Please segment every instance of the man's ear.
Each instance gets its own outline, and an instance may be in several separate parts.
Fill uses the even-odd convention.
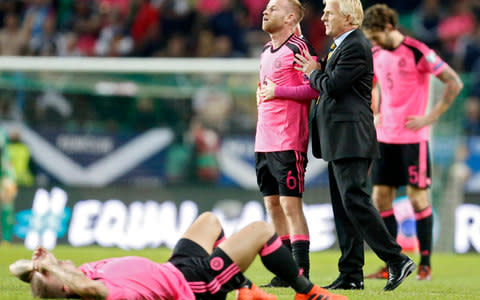
[[[347,23],[350,25],[354,24],[353,23],[353,19],[352,15],[348,14],[346,17]]]
[[[296,17],[294,13],[289,13],[286,17],[285,21],[286,21],[285,23],[289,24],[293,24],[292,25],[296,23]]]

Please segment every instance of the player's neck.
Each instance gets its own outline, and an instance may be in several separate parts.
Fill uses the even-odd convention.
[[[273,46],[274,49],[276,49],[282,45],[293,33],[293,30],[289,29],[287,29],[273,33],[270,34],[270,36]]]

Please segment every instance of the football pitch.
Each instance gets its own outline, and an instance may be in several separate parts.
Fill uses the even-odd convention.
[[[366,280],[364,291],[340,291],[351,300],[401,299],[438,300],[480,299],[480,255],[476,254],[459,255],[440,253],[436,253],[433,257],[433,281],[425,282],[416,281],[413,274],[400,286],[394,292],[383,292],[382,289],[385,284],[384,280]],[[59,246],[52,252],[60,259],[71,259],[78,265],[85,262],[97,260],[109,257],[133,255],[146,257],[154,261],[163,262],[168,259],[171,250],[164,248],[142,250],[138,251],[127,251],[116,248],[108,248],[92,247],[76,248],[65,246]],[[21,245],[0,246],[0,300],[24,300],[33,299],[28,285],[13,277],[8,270],[9,264],[18,259],[31,257],[32,252],[26,249]],[[311,280],[320,285],[326,285],[335,279],[338,274],[336,265],[339,254],[338,250],[311,253]],[[257,259],[246,274],[252,281],[258,285],[269,281],[272,276]],[[366,253],[366,265],[364,269],[366,273],[374,271],[381,266],[380,260],[371,252]],[[276,295],[279,300],[294,299],[294,293],[291,289],[279,288],[265,290]],[[231,300],[235,298],[232,292],[227,299]],[[417,255],[412,254],[411,257],[418,261]]]

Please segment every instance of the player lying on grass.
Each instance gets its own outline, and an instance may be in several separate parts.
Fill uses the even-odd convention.
[[[84,264],[77,268],[70,260],[57,260],[53,254],[43,248],[36,249],[31,260],[19,260],[9,266],[11,273],[26,282],[30,283],[33,296],[43,298],[61,298],[78,297],[83,299],[132,300],[174,299],[183,300],[206,299],[225,299],[228,292],[237,289],[236,299],[245,300],[272,300],[277,298],[273,295],[268,294],[254,285],[242,274],[251,264],[257,253],[261,256],[261,260],[267,269],[290,284],[296,292],[296,300],[308,299],[321,300],[344,300],[348,297],[333,294],[315,285],[302,275],[291,254],[275,233],[272,225],[262,221],[251,223],[226,240],[221,225],[216,216],[208,212],[198,217],[178,242],[168,262],[163,264],[156,263],[145,258],[129,256],[118,258],[112,258]]]

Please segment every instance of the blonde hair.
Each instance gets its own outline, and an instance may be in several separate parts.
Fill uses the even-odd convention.
[[[326,2],[335,2],[339,4],[339,6],[340,12],[346,16],[349,15],[353,18],[352,19],[351,25],[358,26],[359,28],[362,24],[363,18],[363,11],[362,4],[360,0],[323,0],[323,3],[326,4]]]
[[[296,17],[297,15],[296,23],[300,23],[304,16],[304,8],[300,2],[299,0],[287,0],[287,2],[293,7]]]

